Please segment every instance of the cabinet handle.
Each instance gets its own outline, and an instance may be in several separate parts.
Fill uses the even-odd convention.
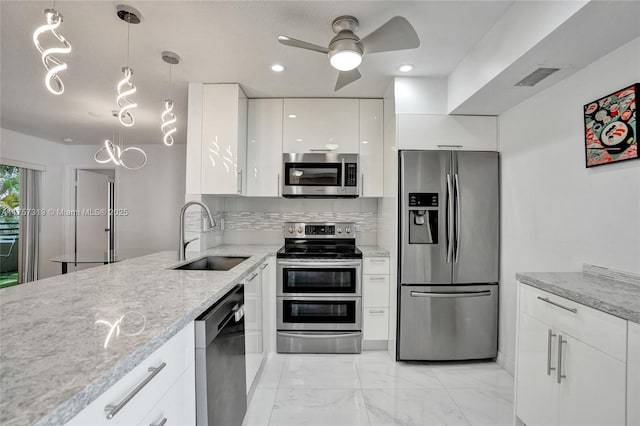
[[[387,278],[385,277],[369,277],[368,279],[371,281],[383,281]]]
[[[165,426],[165,425],[167,422],[167,418],[165,417],[157,423],[152,423],[148,426]]]
[[[151,374],[150,374],[135,388],[127,395],[124,398],[121,402],[115,405],[109,405],[105,406],[105,411],[109,412],[105,415],[108,420],[112,419],[128,402],[135,397],[137,393],[149,383],[162,369],[166,367],[166,363],[162,362],[158,367],[149,367],[148,370]]]
[[[361,174],[360,188],[361,190],[361,196],[364,196],[364,174]]]
[[[442,148],[463,148],[463,145],[447,144],[438,144],[437,147]]]
[[[550,376],[552,371],[556,370],[556,368],[551,367],[552,339],[557,334],[553,334],[552,329],[548,329],[548,340],[547,361],[547,375]]]
[[[264,270],[268,265],[268,263],[266,263],[261,266],[261,270]]]
[[[386,259],[384,258],[377,258],[379,259],[373,258],[371,258],[367,260],[371,263],[382,263],[386,262]]]
[[[248,282],[251,282],[252,281],[257,277],[258,273],[259,272],[255,272],[249,279],[248,277]]]
[[[330,152],[331,150],[326,148],[320,149],[312,149],[314,148],[308,150],[311,152]]]
[[[562,345],[567,343],[567,340],[564,340],[562,335],[558,335],[558,355],[557,376],[557,383],[560,384],[562,379],[562,378],[566,378],[566,375],[562,374],[562,360],[563,354],[562,349]]]
[[[567,307],[552,301],[548,298],[539,296],[537,296],[538,299],[545,302],[550,304],[568,311],[573,313],[577,313],[577,309]]]
[[[371,310],[370,308],[369,313],[372,314],[383,314],[386,312],[383,310]]]
[[[236,173],[238,173],[239,181],[238,194],[242,194],[243,178],[243,170],[240,170]]]
[[[280,193],[280,175],[278,172],[277,177],[277,196],[278,196],[282,195]]]

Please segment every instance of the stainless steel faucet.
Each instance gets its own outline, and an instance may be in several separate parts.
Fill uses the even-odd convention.
[[[184,240],[185,238],[185,215],[186,211],[189,207],[193,205],[197,205],[204,209],[208,216],[209,225],[210,225],[209,229],[212,229],[216,227],[215,221],[208,207],[204,204],[200,202],[196,201],[190,201],[185,203],[180,212],[179,237],[179,245],[178,256],[180,261],[184,261],[186,258],[186,248],[188,244],[200,238],[195,238],[185,242]]]

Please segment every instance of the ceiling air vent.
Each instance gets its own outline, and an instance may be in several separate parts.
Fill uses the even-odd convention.
[[[548,77],[554,73],[560,70],[560,68],[544,68],[542,67],[537,69],[517,83],[516,82],[515,86],[525,86],[530,87],[534,86],[544,79]]]

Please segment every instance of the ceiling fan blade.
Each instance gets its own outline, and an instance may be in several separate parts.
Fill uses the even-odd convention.
[[[363,47],[364,53],[374,53],[390,51],[410,49],[419,47],[420,41],[418,36],[415,30],[408,20],[403,17],[396,16],[368,35],[360,40]]]
[[[349,71],[340,71],[338,77],[334,91],[337,91],[349,84],[354,82],[361,78],[361,74],[357,68]]]
[[[282,44],[287,46],[300,48],[304,49],[318,52],[328,54],[329,49],[321,46],[296,39],[282,35],[278,35],[278,41]]]

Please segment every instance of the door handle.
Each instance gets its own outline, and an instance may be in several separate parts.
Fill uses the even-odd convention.
[[[315,339],[337,338],[346,337],[358,337],[362,334],[360,332],[352,333],[347,333],[325,334],[318,335],[312,334],[298,333],[294,333],[278,332],[277,334],[281,336],[290,337],[294,337],[298,338],[301,337]]]
[[[239,180],[239,184],[237,192],[239,194],[243,194],[243,170],[240,170],[236,173],[238,173]]]
[[[561,385],[562,378],[567,378],[565,377],[567,376],[562,373],[562,362],[563,354],[562,350],[563,344],[567,344],[567,340],[564,340],[562,335],[558,335],[558,354],[557,375],[557,383]]]
[[[447,263],[451,263],[453,255],[453,235],[454,231],[453,212],[454,208],[453,187],[450,173],[446,175],[447,187],[447,255],[446,259]]]
[[[556,368],[551,367],[552,339],[552,338],[556,336],[557,335],[552,332],[552,329],[548,329],[548,337],[547,364],[547,375],[550,376],[552,371],[556,370]]]
[[[411,297],[442,298],[455,298],[476,297],[491,296],[491,290],[484,290],[482,291],[453,292],[446,293],[444,292],[429,292],[411,291],[410,294]]]
[[[280,196],[281,195],[280,190],[280,175],[278,172],[277,177],[277,196]]]
[[[454,262],[458,262],[459,257],[460,245],[460,235],[461,213],[460,191],[458,174],[456,173],[454,176],[454,186],[455,208],[455,245],[455,249]]]
[[[106,419],[110,420],[129,402],[163,369],[168,365],[163,361],[158,367],[149,367],[148,370],[150,373],[145,379],[128,394],[124,398],[122,401],[115,405],[109,405],[105,406],[105,411],[107,411]]]

